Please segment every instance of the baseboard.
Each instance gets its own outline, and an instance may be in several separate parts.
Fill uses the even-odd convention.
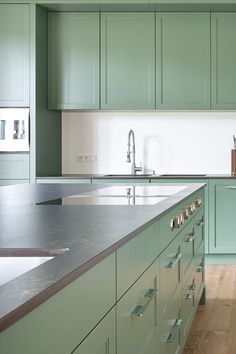
[[[236,254],[227,254],[229,255],[223,254],[218,254],[212,255],[206,254],[205,257],[205,264],[235,264],[236,266]]]

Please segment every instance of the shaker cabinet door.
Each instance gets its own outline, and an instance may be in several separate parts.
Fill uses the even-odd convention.
[[[102,13],[101,22],[101,109],[155,109],[155,17],[154,13],[130,13]]]
[[[22,107],[29,106],[29,5],[23,4],[0,4],[0,85],[0,107]]]
[[[236,34],[236,12],[232,13],[213,13],[211,21],[212,26],[211,33],[212,36],[211,41],[212,49],[211,47],[212,57],[212,109],[235,109],[236,107],[236,40],[235,42]]]
[[[209,250],[211,254],[236,254],[236,242],[235,221],[236,199],[236,185],[235,181],[226,179],[224,180],[212,180],[210,183],[210,192],[209,209],[210,213],[209,217],[210,237],[210,250]]]
[[[156,13],[156,66],[157,70],[156,85],[156,103],[157,109],[210,109],[210,13]]]
[[[49,108],[56,109],[99,109],[99,13],[55,12],[51,12],[48,16],[48,74]]]

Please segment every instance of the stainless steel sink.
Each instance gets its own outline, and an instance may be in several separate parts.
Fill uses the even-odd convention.
[[[56,256],[61,254],[67,251],[69,249],[57,249],[23,248],[0,248],[0,286],[21,275],[27,272],[52,259]]]
[[[132,174],[107,174],[109,175],[105,175],[105,177],[118,177],[116,178],[123,177],[131,177],[135,178],[140,177],[144,177],[153,176],[153,174],[134,174],[136,175]]]
[[[162,185],[151,185],[123,185],[111,186],[103,188],[97,188],[97,189],[79,194],[66,196],[61,198],[46,201],[38,203],[38,205],[61,205],[65,206],[72,205],[149,205],[156,204],[162,201],[173,194],[177,193],[186,188],[186,186],[176,186],[170,185],[166,186]]]
[[[204,177],[207,175],[205,174],[163,174],[159,176],[164,177],[181,177],[185,178],[186,176],[186,178],[191,177]]]

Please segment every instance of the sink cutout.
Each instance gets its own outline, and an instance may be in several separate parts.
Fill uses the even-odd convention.
[[[57,256],[66,252],[69,248],[59,249],[54,249],[32,248],[0,248],[0,286],[21,275],[29,271],[50,260]]]

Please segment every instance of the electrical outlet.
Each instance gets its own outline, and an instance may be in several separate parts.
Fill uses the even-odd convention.
[[[97,160],[97,155],[95,154],[80,154],[75,156],[75,161],[78,163],[85,163],[96,162]]]

